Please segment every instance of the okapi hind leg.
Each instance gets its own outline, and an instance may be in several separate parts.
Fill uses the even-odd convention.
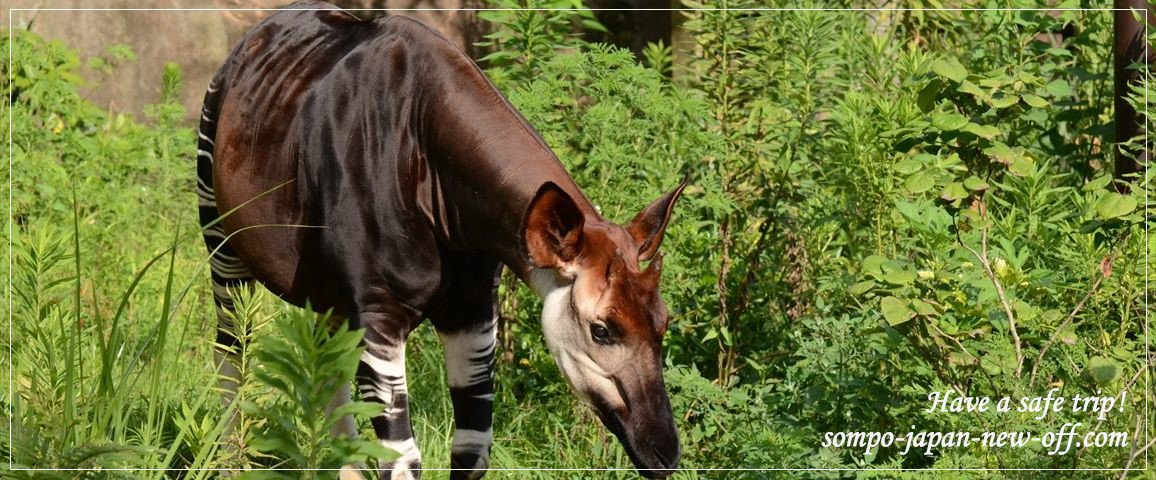
[[[331,435],[335,438],[342,435],[352,438],[358,436],[356,419],[351,415],[344,415],[331,430]],[[332,414],[336,409],[351,402],[350,384],[346,383],[341,385],[326,408],[326,412],[327,416]],[[365,469],[365,465],[360,462],[345,465],[340,469],[339,478],[342,480],[360,480],[365,478],[360,472]]]
[[[231,290],[242,288],[251,288],[254,278],[227,242],[227,237],[219,221],[220,214],[216,204],[212,170],[216,131],[216,119],[217,82],[213,80],[206,95],[198,133],[197,158],[197,188],[199,217],[204,241],[209,254],[212,288],[217,319],[216,340],[214,351],[214,363],[220,376],[221,400],[223,408],[228,409],[233,403],[242,380],[242,373],[238,367],[239,343],[235,324],[236,312]],[[232,434],[239,414],[234,410],[230,417],[223,437],[228,438]]]
[[[235,263],[230,263],[227,257],[217,258],[228,248],[226,244],[210,259],[212,272],[212,285],[217,321],[216,341],[214,347],[214,360],[220,380],[219,385],[221,392],[221,406],[227,411],[232,405],[243,380],[243,374],[240,369],[243,344],[238,337],[239,333],[244,336],[247,332],[238,332],[236,312],[232,292],[242,288],[253,288],[253,278],[234,256]],[[232,410],[223,438],[230,438],[240,415],[237,409]],[[240,448],[240,444],[227,446],[227,449]],[[209,233],[206,233],[206,242],[210,239]]]
[[[350,438],[358,437],[358,425],[353,415],[349,414],[342,416],[329,432],[334,439],[343,435]],[[339,408],[352,402],[350,383],[346,382],[338,387],[330,401],[327,405],[325,411],[327,417],[332,416],[333,412]],[[339,479],[344,480],[361,480],[365,478],[361,473],[366,467],[362,461],[350,464],[343,465],[339,473]],[[345,317],[334,314],[328,314],[327,319],[331,329],[335,330],[347,321]]]

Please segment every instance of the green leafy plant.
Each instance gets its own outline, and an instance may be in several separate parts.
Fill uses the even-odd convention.
[[[255,450],[284,460],[275,464],[281,468],[307,469],[303,474],[310,478],[322,474],[317,469],[338,469],[347,464],[364,463],[367,458],[389,459],[397,456],[372,440],[344,436],[332,437],[330,433],[344,415],[371,416],[381,411],[381,404],[354,401],[327,412],[328,405],[341,386],[352,381],[364,347],[360,345],[362,330],[350,331],[344,323],[331,333],[327,315],[318,316],[305,309],[292,311],[273,320],[271,327],[284,337],[269,335],[258,341],[253,359],[256,363],[251,370],[252,377],[279,394],[270,403],[262,405],[247,400],[242,407],[248,414],[266,420],[249,443]],[[268,471],[254,472],[254,476],[288,476]]]

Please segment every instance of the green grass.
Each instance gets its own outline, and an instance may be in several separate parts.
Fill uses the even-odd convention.
[[[12,409],[15,426],[12,444],[5,443],[5,453],[14,455],[13,467],[59,468],[224,469],[240,467],[259,468],[284,466],[283,460],[247,448],[242,463],[223,444],[238,444],[274,419],[243,414],[232,437],[223,436],[225,413],[219,403],[211,351],[215,318],[209,298],[206,261],[195,231],[178,236],[168,232],[121,232],[106,241],[144,243],[133,248],[159,248],[157,252],[137,262],[136,275],[121,277],[104,273],[116,270],[117,258],[88,247],[91,230],[79,219],[69,226],[48,223],[25,225],[14,239],[14,337],[12,341],[15,388]],[[521,401],[505,385],[520,375],[540,376],[527,365],[508,365],[500,369],[495,404],[495,440],[492,468],[630,468],[630,463],[615,440],[559,382]],[[448,468],[453,419],[441,347],[430,325],[424,325],[411,336],[407,366],[413,402],[413,424],[426,467]],[[238,294],[238,325],[247,325],[241,343],[250,351],[271,338],[283,338],[276,320],[304,314],[262,290]],[[278,395],[249,374],[240,397],[262,405],[273,403]],[[520,478],[586,477],[588,473],[516,472]],[[359,417],[362,437],[374,438],[367,416]],[[633,472],[606,472],[604,478],[633,478]],[[176,474],[162,471],[140,475],[157,478]],[[190,478],[213,476],[215,472],[189,472]]]

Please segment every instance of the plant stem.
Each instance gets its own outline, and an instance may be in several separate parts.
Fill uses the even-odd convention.
[[[1042,362],[1046,354],[1058,339],[1059,335],[1073,322],[1077,314],[1082,310],[1086,303],[1099,289],[1105,276],[1101,274],[1097,276],[1089,290],[1068,315],[1064,322],[1057,328],[1047,343],[1041,349],[1034,362],[1029,378],[1029,388],[1034,386],[1039,366]]]
[[[981,197],[977,203],[982,223],[980,230],[981,238],[981,252],[977,251],[963,242],[957,226],[956,235],[959,245],[977,258],[983,268],[985,273],[995,286],[996,292],[1009,323],[1009,330],[1012,335],[1017,362],[1015,373],[1017,379],[1021,377],[1024,360],[1022,349],[1022,342],[1020,338],[1012,309],[1009,304],[1005,290],[991,266],[988,256],[988,231],[986,209],[985,203]]]

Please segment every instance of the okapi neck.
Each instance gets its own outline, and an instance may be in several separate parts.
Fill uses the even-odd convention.
[[[587,218],[599,218],[596,211],[553,152],[536,132],[497,90],[472,61],[460,52],[451,56],[434,75],[439,81],[430,87],[434,89],[423,125],[425,151],[424,160],[430,166],[433,203],[443,206],[432,219],[446,243],[464,251],[492,255],[504,263],[525,281],[532,268],[523,245],[522,224],[531,201],[543,184],[553,182],[571,196]]]

